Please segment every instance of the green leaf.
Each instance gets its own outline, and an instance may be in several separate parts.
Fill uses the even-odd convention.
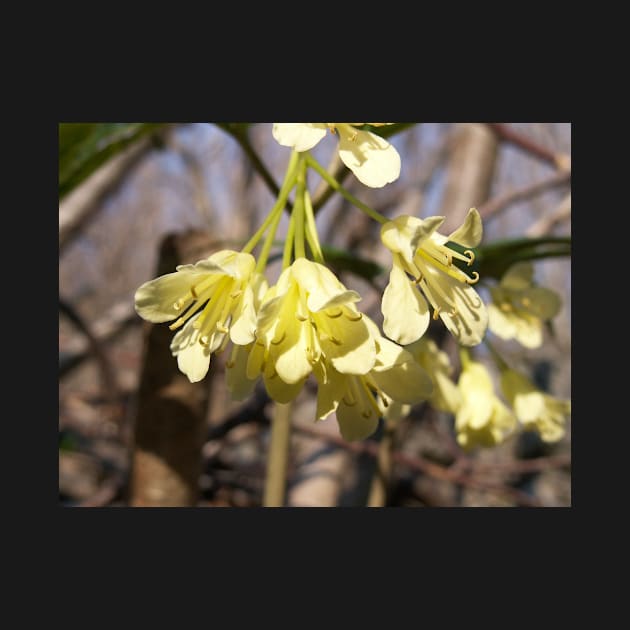
[[[166,123],[59,123],[59,195],[60,199],[74,188],[105,162],[142,137],[162,127]]]
[[[514,264],[522,261],[558,257],[571,257],[571,236],[567,237],[548,237],[508,239],[498,241],[473,249],[476,257],[472,266],[467,268],[466,263],[455,260],[454,264],[467,273],[478,272],[482,280],[489,278],[500,280],[504,273]],[[450,241],[447,245],[452,249],[461,252],[466,249]]]
[[[330,246],[322,245],[322,249],[326,263],[335,269],[336,272],[347,271],[359,276],[370,282],[377,276],[383,273],[385,269],[377,263],[373,261],[358,257],[349,251],[336,248]]]

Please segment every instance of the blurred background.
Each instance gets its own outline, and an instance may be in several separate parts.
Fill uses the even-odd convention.
[[[166,324],[152,326],[135,315],[133,294],[141,283],[226,247],[240,249],[276,202],[271,187],[282,181],[290,150],[272,139],[272,123],[234,124],[61,123],[59,127],[59,503],[64,506],[155,506],[256,507],[261,505],[272,408],[262,385],[244,402],[231,401],[225,385],[225,353],[213,357],[207,379],[193,386],[179,371],[167,347],[173,335]],[[400,179],[378,190],[365,187],[343,168],[337,170],[345,186],[357,197],[384,215],[446,216],[444,235],[459,226],[470,207],[478,207],[484,219],[484,245],[503,239],[571,234],[570,157],[571,123],[421,123],[401,126],[388,138],[403,158]],[[381,505],[415,507],[486,506],[560,507],[571,505],[570,420],[562,441],[548,445],[532,432],[519,431],[498,447],[463,453],[454,439],[453,417],[420,404],[396,429]],[[380,431],[364,442],[348,444],[341,439],[334,415],[315,423],[315,385],[309,381],[292,406],[292,434],[286,500],[287,506],[365,506],[374,484]],[[321,241],[336,251],[331,263],[345,285],[362,293],[360,308],[381,325],[380,296],[387,280],[388,253],[379,241],[379,226],[338,195],[327,196],[318,177],[309,172],[308,186],[318,205],[317,223]],[[571,257],[535,260],[535,281],[561,295],[563,305],[539,348],[531,350],[488,334],[505,359],[555,397],[571,397]],[[311,151],[323,166],[336,168],[336,137],[328,135]],[[430,332],[452,359],[458,372],[456,347],[432,325]],[[354,273],[348,259],[359,257],[370,272]],[[267,276],[271,283],[281,269],[275,257]],[[488,358],[481,345],[472,354],[483,361]],[[277,236],[282,239],[287,222],[285,216]]]

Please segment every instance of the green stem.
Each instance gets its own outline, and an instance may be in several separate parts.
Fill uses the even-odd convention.
[[[471,360],[469,352],[466,347],[460,346],[459,349],[459,353],[462,370],[466,369],[470,364]]]
[[[281,207],[276,213],[260,253],[256,267],[256,272],[262,273],[265,269],[271,248],[273,245],[278,226],[283,213]]]
[[[330,187],[338,192],[351,203],[361,210],[377,222],[383,224],[389,221],[388,219],[359,200],[334,179],[334,177],[323,168],[310,154],[306,153],[305,157],[308,165],[314,169],[330,186]]]
[[[321,264],[324,264],[324,258],[317,232],[312,203],[308,189],[304,192],[304,205],[306,221],[306,237],[315,261]]]
[[[294,248],[296,258],[302,257],[306,257],[305,246],[305,215],[304,206],[305,178],[306,164],[303,158],[300,159],[297,176],[296,196],[293,211],[295,218],[295,229]]]
[[[295,230],[295,214],[296,213],[292,212],[290,218],[284,245],[282,267],[283,270],[289,267],[291,263],[291,256],[293,251],[293,247]]]
[[[267,463],[267,470],[263,500],[263,507],[282,507],[285,501],[286,479],[290,440],[290,413],[291,403],[285,404],[275,403],[271,431],[271,438]]]
[[[485,344],[498,367],[502,372],[510,368],[500,355],[491,342],[487,338],[483,340],[484,345]]]
[[[283,183],[276,201],[272,209],[258,230],[246,244],[241,251],[245,253],[250,253],[254,248],[268,227],[273,223],[276,218],[276,213],[280,215],[285,205],[290,191],[293,187],[295,183],[296,171],[300,154],[295,151],[292,151]]]

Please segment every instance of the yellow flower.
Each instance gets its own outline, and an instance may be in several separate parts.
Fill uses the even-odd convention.
[[[519,421],[528,429],[537,431],[545,442],[555,442],[561,439],[565,433],[564,426],[567,415],[571,413],[571,400],[561,400],[542,392],[523,375],[511,369],[502,371],[501,382],[502,390],[507,400],[512,407]]]
[[[453,370],[448,355],[439,348],[433,340],[424,337],[405,347],[425,370],[430,375],[434,388],[429,401],[432,406],[442,411],[455,414],[461,402],[461,396],[456,384],[449,378]]]
[[[171,344],[171,352],[177,357],[179,369],[193,382],[202,381],[208,370],[212,353],[223,349],[230,339],[236,344],[245,345],[253,341],[256,319],[253,289],[255,261],[251,255],[228,250],[222,250],[193,265],[179,265],[176,271],[145,283],[136,290],[135,297],[135,309],[139,315],[150,322],[159,323],[177,319],[169,328],[173,330],[183,327],[174,337]]]
[[[493,446],[502,442],[517,427],[517,420],[509,408],[496,397],[491,377],[484,365],[474,361],[469,361],[463,367],[458,383],[458,387],[461,395],[461,403],[455,417],[455,427],[459,444],[467,450],[476,446]]]
[[[533,281],[533,266],[528,262],[522,262],[512,266],[502,278],[498,286],[490,289],[492,301],[488,306],[489,328],[493,333],[506,340],[515,339],[524,346],[530,348],[539,347],[542,343],[543,322],[552,318],[558,313],[561,307],[561,301],[558,295],[551,290],[535,285]]]
[[[432,384],[428,374],[414,359],[410,353],[380,335],[377,326],[365,315],[363,318],[375,340],[377,351],[374,367],[365,375],[343,374],[338,371],[323,357],[314,367],[314,373],[318,381],[317,419],[325,419],[330,413],[335,412],[343,438],[349,441],[363,439],[372,434],[377,429],[379,417],[384,416],[392,403],[410,405],[426,399],[432,394]]]
[[[382,242],[392,251],[393,263],[388,284],[383,294],[382,307],[384,318],[383,330],[388,337],[403,345],[410,344],[420,338],[426,331],[430,319],[427,298],[434,310],[433,319],[440,318],[461,345],[470,346],[480,343],[486,331],[488,319],[487,312],[481,299],[471,285],[479,279],[477,272],[470,277],[453,264],[453,259],[459,259],[471,265],[474,260],[473,252],[466,249],[463,255],[447,247],[446,243],[451,241],[466,247],[476,247],[482,238],[482,225],[478,210],[471,208],[462,226],[446,237],[436,231],[445,217],[434,216],[424,219],[403,215],[384,224],[381,229]],[[415,280],[409,280],[408,273]]]
[[[269,395],[279,402],[286,402],[296,396],[306,378],[322,357],[342,374],[367,374],[376,362],[376,344],[371,332],[354,303],[362,298],[354,291],[348,290],[327,267],[304,258],[298,258],[292,265],[283,271],[276,284],[268,290],[258,314],[255,343],[250,351],[246,368],[247,377],[254,380],[262,373]]]
[[[349,168],[362,183],[370,187],[379,188],[397,179],[400,174],[401,163],[399,154],[391,144],[381,137],[368,131],[363,131],[355,128],[365,123],[274,123],[272,132],[274,137],[281,145],[291,147],[299,152],[309,151],[326,135],[327,128],[339,134],[339,155],[344,164]],[[380,126],[387,123],[368,123],[375,126]]]

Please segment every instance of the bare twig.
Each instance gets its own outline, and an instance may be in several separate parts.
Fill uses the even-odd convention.
[[[517,202],[525,200],[552,189],[564,186],[570,183],[571,179],[571,171],[557,173],[546,179],[505,194],[489,200],[477,208],[483,220],[486,220],[491,217]]]
[[[557,168],[564,169],[571,168],[568,166],[570,163],[568,157],[564,154],[557,154],[520,133],[513,130],[505,124],[499,123],[486,123],[501,140],[508,142],[522,150],[552,165]]]
[[[533,237],[539,237],[548,234],[554,226],[571,217],[571,194],[569,193],[558,206],[555,211],[548,215],[542,217],[530,226],[526,232],[526,236]]]
[[[60,297],[59,300],[59,309],[83,334],[87,340],[92,353],[98,363],[101,373],[105,396],[112,401],[119,401],[120,392],[113,371],[106,353],[103,349],[100,341],[74,307]]]

